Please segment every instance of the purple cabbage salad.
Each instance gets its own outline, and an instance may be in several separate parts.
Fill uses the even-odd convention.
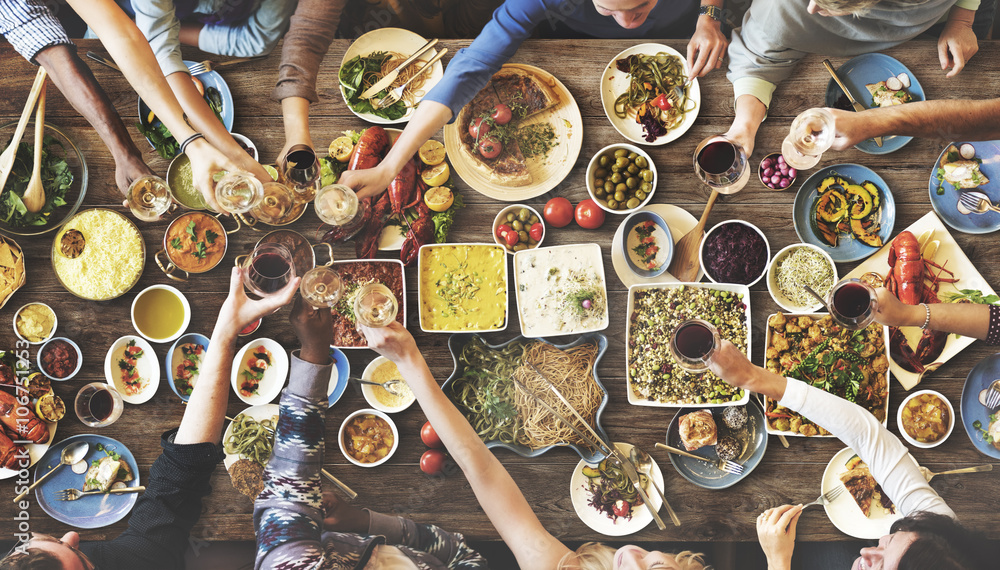
[[[707,237],[703,249],[705,268],[716,282],[748,285],[756,280],[763,272],[768,262],[767,255],[767,247],[763,238],[755,229],[742,223],[733,222],[722,225]]]

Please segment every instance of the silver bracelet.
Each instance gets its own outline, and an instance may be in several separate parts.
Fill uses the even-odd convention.
[[[924,307],[926,312],[926,316],[923,324],[920,328],[923,330],[927,330],[930,322],[930,309],[928,304],[924,303],[919,303]]]

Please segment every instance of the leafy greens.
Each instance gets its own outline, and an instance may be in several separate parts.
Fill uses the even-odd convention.
[[[30,180],[33,168],[34,146],[22,141],[17,149],[11,173],[0,195],[0,220],[14,227],[41,226],[48,223],[50,216],[55,209],[66,204],[66,194],[73,182],[74,177],[69,165],[63,157],[66,151],[62,143],[50,135],[44,135],[41,162],[41,179],[46,197],[45,204],[38,213],[29,213],[21,198],[25,191]],[[53,153],[54,147],[59,147],[63,153]]]
[[[339,79],[349,105],[354,112],[372,114],[393,121],[400,119],[409,111],[407,105],[401,100],[387,107],[378,110],[374,109],[374,103],[386,95],[390,89],[383,89],[370,99],[363,99],[359,97],[368,87],[375,84],[382,76],[382,65],[392,56],[385,52],[374,52],[366,56],[356,56],[343,65],[339,72]]]

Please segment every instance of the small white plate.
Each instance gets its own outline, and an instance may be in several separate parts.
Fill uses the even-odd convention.
[[[126,403],[135,404],[142,404],[152,399],[158,388],[160,377],[159,362],[150,343],[138,336],[132,335],[126,335],[116,340],[112,345],[105,358],[105,374],[107,383],[115,389]],[[142,381],[140,391],[133,395],[128,394],[121,379],[121,371],[117,363],[124,358],[124,351],[129,341],[135,341],[135,345],[143,351],[143,355],[136,359],[136,369]]]
[[[266,338],[261,338],[253,341],[244,346],[237,354],[233,362],[231,382],[234,391],[241,400],[249,405],[254,406],[271,402],[280,392],[288,375],[289,367],[288,354],[280,344],[273,340]],[[240,385],[243,378],[242,371],[247,370],[246,361],[253,350],[261,346],[268,350],[272,357],[272,363],[264,372],[261,380],[258,386],[257,393],[248,397],[243,395],[240,391]]]
[[[254,405],[240,412],[259,422],[266,419],[278,418],[279,414],[279,404],[265,404],[261,405]],[[238,460],[243,457],[239,454],[230,454],[226,453],[224,460],[224,465],[227,470]],[[229,422],[223,435],[222,441],[224,443],[232,433],[233,422]],[[275,421],[275,430],[277,425]]]
[[[384,404],[376,398],[374,393],[375,387],[367,384],[361,384],[362,392],[365,399],[374,409],[388,413],[396,413],[405,410],[411,406],[415,400],[415,396],[411,396],[403,405],[395,407],[391,407]],[[376,369],[383,364],[391,361],[383,356],[378,356],[369,363],[362,375],[363,380],[373,381],[373,376]]]
[[[629,269],[628,264],[622,251],[622,245],[624,222],[618,228],[613,238],[611,249],[611,260],[615,271],[623,285],[627,287],[638,284],[673,283],[678,281],[669,272],[665,271],[657,277],[645,278],[639,276]],[[698,221],[692,214],[677,206],[670,204],[651,204],[637,211],[650,211],[659,215],[665,220],[671,231],[671,235],[675,244],[692,229],[696,226]],[[700,281],[704,275],[703,268],[699,267],[699,271],[695,281]]]
[[[654,519],[645,505],[633,506],[630,519],[619,518],[614,522],[607,516],[589,505],[588,479],[581,471],[586,465],[596,469],[598,465],[590,464],[582,460],[575,466],[570,485],[570,493],[573,506],[578,516],[589,528],[606,536],[623,536],[635,533],[646,527]],[[655,509],[660,510],[662,502],[652,484],[645,491]],[[651,477],[662,490],[664,485],[662,471],[653,459]],[[615,443],[616,447],[627,456],[633,446],[626,443]]]
[[[849,493],[845,491],[836,499],[824,507],[831,522],[842,532],[850,536],[861,539],[877,539],[889,533],[892,523],[903,516],[897,510],[897,514],[887,514],[879,504],[873,504],[871,517],[865,517],[860,508]],[[825,493],[835,488],[843,485],[839,477],[847,471],[846,462],[856,453],[850,448],[844,448],[833,457],[824,472],[821,484],[821,493]]]

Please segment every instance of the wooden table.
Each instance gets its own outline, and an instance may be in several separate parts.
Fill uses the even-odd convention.
[[[652,525],[631,538],[638,541],[755,541],[754,517],[765,508],[815,499],[824,467],[843,444],[836,440],[793,438],[787,450],[774,438],[762,463],[746,480],[725,491],[702,490],[678,476],[661,450],[652,453],[663,469],[666,491],[684,526],[660,532]],[[349,465],[333,443],[344,415],[366,404],[354,385],[328,415],[326,466],[360,493],[356,503],[459,531],[476,540],[498,539],[461,473],[427,478],[416,465],[425,448],[417,435],[425,419],[417,405],[396,416],[402,444],[388,464],[370,471]],[[35,299],[49,303],[59,315],[59,333],[79,341],[85,354],[82,372],[70,382],[54,384],[57,393],[70,404],[78,388],[91,381],[104,381],[103,357],[115,338],[132,333],[128,310],[136,292],[150,285],[169,282],[150,259],[134,291],[110,302],[83,302],[62,289],[52,272],[49,251],[53,233],[43,237],[18,239],[27,256],[28,282],[0,314],[0,322],[9,322],[16,308]],[[586,197],[584,172],[589,159],[606,144],[623,140],[605,118],[596,86],[604,66],[628,41],[528,41],[512,61],[536,65],[556,74],[574,95],[583,115],[586,138],[573,172],[553,192],[527,202],[537,208],[558,194],[576,203]],[[633,442],[647,449],[662,439],[674,412],[664,409],[631,407],[627,402],[624,372],[624,318],[627,295],[610,262],[610,242],[622,217],[610,216],[602,228],[590,231],[574,226],[550,230],[545,245],[595,242],[603,245],[612,323],[606,331],[610,347],[599,367],[600,378],[612,396],[602,423],[613,439]],[[698,120],[687,134],[667,146],[647,147],[661,175],[653,202],[677,204],[699,217],[708,194],[691,169],[694,146],[705,137],[726,131],[732,118],[732,88],[720,71],[701,81],[703,100]],[[557,537],[569,541],[602,539],[576,518],[568,492],[571,471],[580,458],[569,449],[557,449],[530,460],[501,449],[496,451],[545,525]],[[887,181],[897,201],[896,230],[903,229],[930,210],[927,187],[930,170],[944,142],[916,139],[900,151],[881,157],[852,150],[827,154],[821,166],[847,161],[870,166]],[[263,60],[223,71],[237,104],[235,131],[250,136],[262,151],[263,160],[272,160],[284,143],[279,105],[270,99],[280,51]],[[934,42],[916,41],[888,52],[911,68],[931,100],[983,93],[983,87],[1000,83],[1000,42],[982,42],[979,53],[960,76],[947,81],[938,66]],[[98,432],[125,442],[136,456],[143,480],[160,452],[159,434],[177,425],[184,409],[163,379],[156,398],[140,407],[128,405],[119,422]],[[754,177],[740,194],[719,198],[708,224],[731,218],[749,219],[766,233],[773,252],[797,241],[790,215],[794,192],[770,192]],[[766,153],[777,151],[793,116],[806,108],[822,104],[828,79],[818,57],[809,57],[776,92],[769,119],[762,126],[752,161],[754,167]],[[53,88],[49,95],[48,118],[82,146],[92,174],[85,205],[121,209],[111,157],[93,130]],[[206,540],[253,540],[252,503],[234,490],[224,469],[218,467],[195,536]],[[998,473],[935,478],[933,485],[965,523],[1000,539],[994,516],[1000,507],[995,489]],[[319,75],[321,101],[311,108],[315,148],[322,149],[344,130],[367,126],[351,114],[338,93],[336,74],[348,41],[335,41]],[[209,333],[225,295],[231,258],[248,250],[261,234],[245,229],[235,236],[223,266],[179,286],[195,309],[189,331]],[[0,122],[17,120],[35,70],[5,44],[0,49],[0,68],[5,70],[0,92]],[[468,205],[450,233],[454,242],[489,242],[492,219],[503,205],[456,182]],[[934,471],[997,462],[978,453],[958,425],[948,442],[933,450],[912,449],[914,458]],[[92,65],[152,168],[162,175],[167,168],[135,130],[136,96],[122,76],[99,65]],[[445,334],[422,334],[417,323],[415,269],[407,269],[409,326],[436,376],[441,382],[453,371]],[[966,375],[975,364],[995,351],[979,341],[936,372],[926,383],[958,404]],[[996,244],[996,235],[952,234],[991,285],[1000,286],[1000,266],[986,260]],[[765,316],[777,310],[762,281],[752,288],[754,362],[762,363]],[[799,541],[846,540],[818,509],[804,516],[798,530]],[[265,319],[259,335],[274,338],[288,348],[297,347],[285,311]],[[67,529],[31,505],[32,529],[59,535]],[[139,223],[150,254],[158,248],[167,222]],[[71,411],[58,427],[57,439],[94,431],[78,422]],[[12,521],[12,480],[1,482],[0,520]],[[114,537],[125,528],[125,521],[105,528],[82,532],[84,540]],[[375,355],[369,350],[348,351],[352,370],[357,375]],[[906,393],[892,382],[889,428],[896,433],[895,411]],[[318,222],[311,210],[292,228],[312,237]],[[515,310],[507,330],[487,336],[494,343],[519,334]],[[104,51],[96,41],[79,41],[79,52]],[[335,248],[338,257],[354,257],[353,243]],[[234,395],[228,413],[233,416],[245,407]],[[16,339],[9,328],[3,333],[4,345],[12,345]],[[452,53],[469,42],[444,41]],[[156,356],[163,361],[168,345],[156,345]],[[666,42],[683,52],[684,41]],[[840,264],[843,275],[856,264]]]

